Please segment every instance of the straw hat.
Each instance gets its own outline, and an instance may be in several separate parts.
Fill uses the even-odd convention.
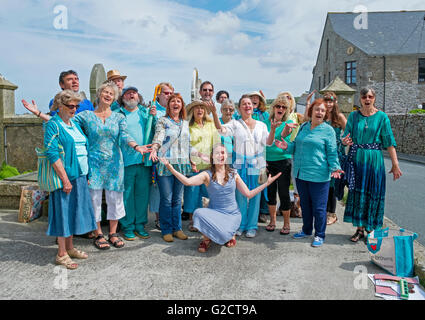
[[[109,82],[107,81],[112,81],[113,79],[120,78],[124,81],[127,77],[128,76],[121,75],[119,71],[117,70],[111,70],[107,72],[107,80],[103,83]]]
[[[255,96],[253,95],[259,96],[260,100],[265,104],[266,104],[266,100],[264,96],[259,92],[257,91],[255,91],[248,94],[250,96]]]
[[[187,118],[187,119],[190,123],[190,121],[193,116],[193,111],[194,107],[198,106],[202,106],[207,114],[205,114],[207,121],[211,120],[209,116],[207,115],[211,112],[210,111],[202,100],[195,100],[186,106]]]

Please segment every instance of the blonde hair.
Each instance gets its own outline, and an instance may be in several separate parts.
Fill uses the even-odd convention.
[[[274,115],[275,111],[274,107],[277,105],[282,105],[287,107],[283,117],[282,119],[283,121],[287,121],[289,117],[289,116],[292,112],[291,111],[291,101],[287,99],[288,98],[284,95],[279,94],[275,100],[274,100],[270,106],[270,115],[269,119],[272,120],[274,119]]]
[[[78,103],[82,101],[83,97],[78,93],[68,89],[67,89],[60,92],[55,95],[53,104],[51,108],[51,111],[55,111],[62,105],[68,104],[73,101],[78,101]]]
[[[188,120],[189,124],[189,126],[192,126],[194,124],[195,120],[194,115],[193,117],[194,108],[198,106],[202,107],[204,109],[203,122],[208,122],[212,121],[211,117],[208,116],[208,111],[204,104],[200,102],[200,103],[193,106],[190,109],[187,113],[187,115],[186,119]]]
[[[280,92],[278,96],[286,96],[284,97],[289,96],[290,98],[290,109],[291,107],[290,113],[293,113],[295,110],[296,104],[294,96],[289,92],[282,92],[281,94]]]

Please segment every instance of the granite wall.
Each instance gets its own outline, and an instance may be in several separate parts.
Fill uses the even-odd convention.
[[[425,114],[388,114],[390,119],[391,125],[397,144],[397,152],[418,155],[425,156]]]

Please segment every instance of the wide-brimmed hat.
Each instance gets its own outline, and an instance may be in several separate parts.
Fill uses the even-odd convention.
[[[188,122],[192,118],[193,114],[193,108],[197,106],[202,106],[206,112],[206,116],[207,120],[211,120],[209,116],[207,115],[212,111],[210,111],[202,100],[195,100],[186,106],[186,110]]]
[[[264,96],[258,91],[254,91],[252,92],[247,95],[252,96],[256,95],[259,96],[260,100],[262,100],[263,103],[266,104],[266,100]]]
[[[124,81],[127,77],[128,76],[121,75],[119,71],[117,70],[111,70],[107,72],[107,80],[103,83],[110,81],[114,80],[112,79],[120,78]]]

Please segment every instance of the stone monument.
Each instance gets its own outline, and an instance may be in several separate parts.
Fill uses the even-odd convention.
[[[90,77],[90,86],[89,84],[90,92],[90,99],[92,103],[94,103],[96,98],[96,92],[98,87],[103,84],[103,83],[106,79],[106,73],[104,68],[102,64],[95,64],[92,69]]]

